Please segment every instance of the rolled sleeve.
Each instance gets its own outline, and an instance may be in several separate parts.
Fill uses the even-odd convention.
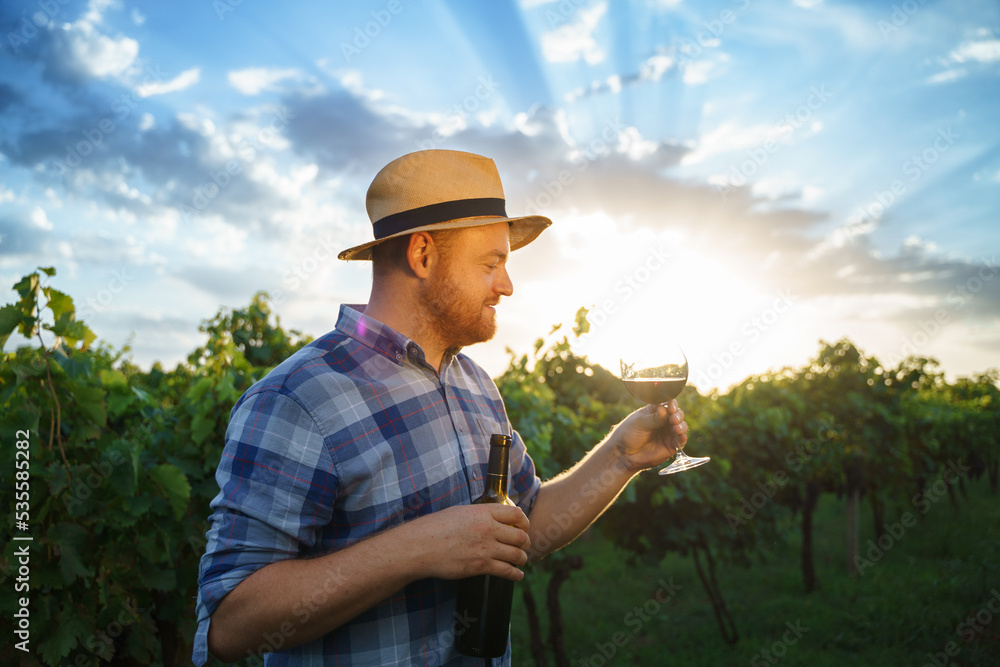
[[[210,618],[223,598],[251,574],[272,563],[296,557],[315,544],[317,531],[329,522],[338,488],[338,478],[332,458],[313,416],[291,397],[281,392],[265,388],[247,396],[233,409],[221,459],[216,476],[220,492],[213,501],[205,555],[201,558],[197,607],[197,629],[193,654],[194,663],[201,666],[207,659],[207,640]]]

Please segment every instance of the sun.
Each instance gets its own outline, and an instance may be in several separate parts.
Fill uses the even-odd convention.
[[[722,256],[710,256],[691,247],[687,240],[676,233],[665,237],[661,244],[642,242],[637,246],[647,249],[632,262],[631,270],[623,271],[614,291],[618,299],[596,304],[588,317],[592,325],[590,333],[582,339],[578,349],[593,361],[617,373],[622,356],[654,356],[669,344],[680,346],[688,357],[693,377],[696,369],[708,362],[717,351],[729,348],[740,335],[736,324],[748,305],[759,300],[759,288],[736,269],[738,263]]]

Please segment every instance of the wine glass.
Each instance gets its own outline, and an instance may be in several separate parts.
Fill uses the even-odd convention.
[[[667,403],[680,394],[688,379],[688,362],[682,350],[677,345],[661,345],[651,354],[638,354],[621,359],[621,378],[625,387],[633,397],[648,404],[654,405]],[[666,475],[690,469],[708,462],[711,457],[691,457],[685,454],[682,449],[677,449],[673,463],[659,471],[659,475]]]

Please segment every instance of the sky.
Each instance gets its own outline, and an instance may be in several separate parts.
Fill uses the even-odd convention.
[[[557,323],[571,324],[579,307],[590,307],[591,332],[574,344],[578,352],[615,371],[620,355],[673,343],[685,349],[695,386],[724,390],[748,376],[805,364],[825,342],[846,337],[890,368],[909,355],[936,358],[950,378],[1000,366],[1000,5],[993,1],[663,0],[458,0],[264,3],[241,0],[155,2],[37,0],[3,3],[0,18],[0,288],[5,304],[17,298],[10,286],[37,266],[56,266],[52,285],[74,297],[80,318],[115,349],[128,344],[136,364],[174,366],[205,339],[197,326],[223,308],[245,307],[257,291],[268,291],[283,325],[318,337],[334,327],[340,304],[368,300],[370,264],[338,261],[337,252],[372,238],[363,197],[377,170],[399,155],[428,148],[466,150],[493,158],[503,179],[509,215],[543,214],[555,223],[534,243],[513,253],[509,265],[515,293],[500,304],[498,337],[465,351],[495,376]]]

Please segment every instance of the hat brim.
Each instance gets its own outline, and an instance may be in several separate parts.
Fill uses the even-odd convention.
[[[553,223],[549,218],[542,216],[526,216],[515,218],[509,218],[501,216],[484,216],[453,220],[416,227],[386,237],[349,248],[339,253],[338,258],[345,261],[356,260],[371,260],[374,247],[390,239],[419,232],[472,227],[490,225],[499,222],[507,222],[510,226],[510,243],[511,251],[516,250],[528,244],[537,238],[543,230]]]

